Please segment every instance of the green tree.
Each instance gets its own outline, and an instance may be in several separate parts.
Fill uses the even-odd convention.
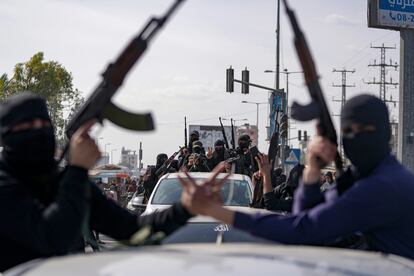
[[[44,54],[40,52],[32,56],[29,61],[22,63],[18,63],[14,68],[13,74],[10,78],[5,74],[1,75],[0,80],[0,100],[4,99],[10,96],[23,91],[30,91],[43,97],[47,102],[51,118],[56,128],[56,133],[57,137],[60,141],[64,141],[64,136],[65,118],[74,111],[74,107],[78,107],[82,103],[83,99],[79,90],[74,88],[72,83],[73,79],[71,73],[66,70],[61,64],[55,61],[44,61]]]

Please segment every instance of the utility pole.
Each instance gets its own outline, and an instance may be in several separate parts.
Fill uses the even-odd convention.
[[[351,70],[346,70],[345,68],[341,70],[333,69],[334,74],[335,73],[341,73],[342,75],[342,81],[341,85],[333,84],[331,85],[334,87],[341,87],[342,89],[342,91],[341,100],[337,100],[333,99],[334,102],[340,102],[341,104],[341,110],[342,110],[345,104],[347,98],[346,93],[346,89],[349,87],[355,87],[355,84],[351,85],[348,85],[347,82],[347,74],[350,73],[354,73],[356,72],[355,69]],[[343,147],[342,143],[342,139],[339,139],[340,146],[339,144],[340,153],[342,158],[343,160],[344,158]],[[342,129],[342,127],[340,124],[340,129]]]
[[[407,9],[406,1],[390,1],[368,0],[368,26],[374,28],[389,29],[400,32],[400,64],[401,68],[400,73],[399,111],[398,134],[398,157],[404,166],[409,170],[414,171],[414,120],[412,119],[414,116],[414,57],[414,23],[409,20],[403,20],[406,18],[410,18],[414,16],[414,9]],[[385,64],[385,50],[381,50],[383,64]],[[384,76],[382,90],[385,94],[386,81]],[[383,76],[385,72],[385,66],[381,75]],[[393,65],[391,60],[390,65]],[[384,93],[385,101],[386,97]]]
[[[276,40],[276,58],[275,79],[275,86],[276,90],[280,90],[280,0],[277,0],[277,19]],[[281,145],[282,149],[280,153],[281,165],[284,172],[285,170],[285,146],[287,141],[285,138],[281,138]],[[271,115],[276,107],[272,106],[271,105],[269,117],[272,121],[273,118],[270,118]],[[274,94],[270,97],[269,101],[273,106],[273,102]],[[283,112],[283,113],[287,114],[287,106],[285,106]],[[270,141],[270,136],[269,139]]]
[[[139,147],[139,164],[138,169],[141,171],[143,168],[142,159],[143,155],[142,146],[142,142],[138,143],[140,144]]]
[[[392,100],[392,96],[388,99],[386,94],[387,90],[387,86],[391,85],[396,86],[399,84],[394,82],[393,81],[391,77],[389,82],[386,79],[386,69],[392,67],[390,68],[395,68],[396,71],[397,67],[398,67],[397,63],[393,64],[393,62],[390,58],[390,62],[388,65],[386,62],[386,50],[395,49],[396,49],[396,46],[392,47],[384,46],[384,44],[381,45],[383,46],[371,46],[372,49],[380,49],[381,53],[381,60],[379,64],[377,64],[375,59],[373,65],[372,63],[367,66],[372,67],[380,67],[380,81],[376,81],[374,77],[373,81],[367,82],[365,83],[370,84],[379,85],[380,89],[379,91],[379,95],[380,99],[386,103],[391,102],[395,104],[397,102]]]
[[[275,78],[275,83],[276,89],[279,89],[280,87],[280,0],[277,0],[277,20],[276,39],[276,68],[275,73],[276,71]]]
[[[286,89],[285,87],[286,93],[286,97],[284,105],[285,107],[286,113],[288,116],[288,121],[289,123],[290,118],[289,107],[289,75],[292,74],[301,74],[304,72],[302,71],[288,71],[288,69],[286,68],[280,73],[284,73],[286,76]],[[289,133],[289,129],[288,131],[287,139],[288,141],[290,136]],[[268,70],[267,70],[264,72],[272,72]],[[287,124],[289,124],[290,127],[290,123]]]
[[[404,166],[413,172],[414,172],[414,122],[413,118],[414,114],[414,53],[413,49],[414,45],[414,30],[410,29],[402,29],[400,32],[401,43],[400,41],[400,62],[401,66],[400,77],[400,92],[399,97],[400,101],[399,108],[398,142],[398,157]]]

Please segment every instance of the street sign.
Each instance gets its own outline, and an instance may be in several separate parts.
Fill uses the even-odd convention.
[[[369,27],[378,28],[396,29],[407,28],[414,28],[414,0],[368,0],[368,23]]]
[[[283,112],[284,108],[284,103],[286,95],[283,91],[278,93],[272,93],[269,100],[270,106],[269,122],[270,126],[269,125],[267,136],[268,134],[267,140],[270,141],[270,137],[271,138],[276,126],[275,122],[277,110],[279,110],[279,116],[281,116]]]
[[[288,156],[285,160],[285,164],[294,165],[299,164],[300,162],[300,157],[301,153],[300,149],[291,149],[289,154]]]

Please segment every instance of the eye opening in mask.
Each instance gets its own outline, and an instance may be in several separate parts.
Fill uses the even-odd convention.
[[[34,119],[29,121],[25,121],[17,124],[10,128],[9,133],[18,132],[30,129],[50,128],[52,127],[51,122],[48,120],[47,120],[40,118],[36,118]]]
[[[377,129],[375,126],[371,125],[351,124],[349,126],[345,127],[341,130],[342,134],[342,137],[346,139],[351,139],[355,138],[356,135],[360,133],[370,132],[374,132],[378,130]]]

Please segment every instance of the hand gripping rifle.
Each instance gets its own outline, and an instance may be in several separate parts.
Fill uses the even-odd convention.
[[[159,177],[166,173],[170,167],[172,162],[181,150],[181,146],[180,149],[180,150],[173,153],[163,164],[155,173],[156,176]]]
[[[150,113],[144,114],[134,114],[123,110],[112,103],[111,100],[122,84],[127,74],[145,52],[152,39],[168,20],[173,13],[184,0],[176,0],[173,4],[162,17],[152,17],[137,36],[131,41],[118,57],[114,63],[109,64],[105,72],[102,74],[103,78],[91,95],[81,107],[79,111],[72,117],[67,126],[66,131],[66,135],[70,138],[79,127],[91,119],[95,119],[102,123],[103,119],[107,119],[119,126],[127,129],[139,131],[149,131],[154,129],[153,119]],[[68,150],[68,145],[66,145],[64,152]]]
[[[287,4],[287,0],[283,0],[286,10],[288,16],[294,32],[295,38],[294,40],[297,53],[303,69],[305,78],[305,81],[312,100],[310,104],[306,105],[301,105],[296,102],[294,102],[291,108],[292,112],[291,116],[296,120],[301,121],[309,121],[315,119],[319,120],[318,126],[320,131],[320,135],[329,139],[333,143],[337,145],[337,135],[319,83],[316,68],[304,35],[299,26],[298,22],[294,13]],[[340,175],[343,169],[342,160],[337,150],[335,161],[337,172]],[[321,159],[321,167],[325,165]]]
[[[221,127],[222,133],[225,144],[225,146],[228,150],[230,149],[228,141],[226,136],[225,129],[222,122],[222,118],[220,117],[219,116],[219,120]]]

